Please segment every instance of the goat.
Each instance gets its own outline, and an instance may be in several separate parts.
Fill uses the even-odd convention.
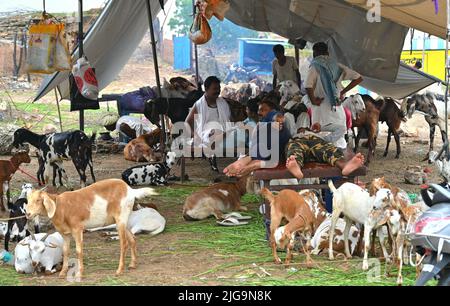
[[[37,270],[44,269],[46,274],[52,274],[56,272],[56,268],[55,267],[61,264],[63,260],[63,239],[60,233],[56,232],[51,234],[42,233],[30,236],[24,239],[16,246],[15,253],[15,268],[18,273],[32,273]]]
[[[107,179],[76,191],[66,192],[59,195],[52,195],[40,190],[33,191],[29,197],[26,211],[28,220],[38,215],[48,216],[52,221],[57,231],[61,233],[64,239],[64,262],[59,276],[63,277],[67,276],[70,245],[70,235],[74,236],[78,260],[78,269],[76,277],[81,279],[84,270],[83,261],[83,229],[108,225],[113,223],[117,224],[120,241],[120,257],[119,264],[116,274],[121,275],[124,270],[126,252],[129,244],[131,248],[131,259],[130,268],[136,268],[137,256],[136,242],[134,237],[127,227],[129,216],[133,208],[134,200],[156,194],[152,188],[133,189],[120,179]]]
[[[247,192],[248,176],[238,178],[238,182],[231,182],[217,183],[196,192],[186,198],[183,208],[183,218],[187,221],[193,221],[206,219],[212,215],[217,219],[222,219],[223,215],[223,212],[241,210],[246,212],[247,208],[241,205],[240,198]]]
[[[398,159],[400,155],[401,151],[400,142],[400,137],[398,133],[399,128],[402,121],[406,121],[405,115],[397,106],[395,101],[391,98],[387,97],[388,98],[379,98],[384,101],[383,105],[380,111],[379,120],[381,122],[385,122],[388,126],[388,132],[386,148],[383,157],[387,156],[392,134],[394,136],[397,150],[395,158]]]
[[[25,216],[25,211],[27,203],[27,195],[31,192],[32,188],[32,184],[23,184],[21,194],[18,198],[14,204],[8,202],[8,208],[10,212],[6,230],[5,233],[5,239],[4,243],[5,247],[5,250],[9,251],[9,243],[11,239],[17,242],[30,235],[28,221]],[[34,232],[39,234],[40,228],[38,222],[34,222]]]
[[[166,156],[165,161],[161,163],[154,163],[146,165],[132,167],[126,170],[122,174],[122,178],[127,184],[131,186],[142,185],[167,185],[167,178],[171,169],[175,165],[176,157],[176,153],[172,152],[168,152]]]
[[[352,130],[356,127],[358,128],[358,133],[355,139],[355,145],[354,149],[355,153],[358,149],[359,143],[361,136],[360,129],[364,129],[367,133],[368,137],[368,151],[366,160],[366,164],[370,163],[371,156],[374,156],[375,152],[377,134],[377,130],[382,104],[376,101],[368,95],[361,95],[365,105],[365,111],[361,112],[357,115],[355,120],[352,117]],[[353,130],[353,134],[356,135],[354,131]]]
[[[133,235],[144,233],[148,233],[152,236],[156,235],[160,233],[164,230],[166,222],[165,218],[158,213],[159,212],[152,208],[143,208],[131,212],[128,221],[127,227]],[[109,226],[90,229],[86,230],[89,232],[93,232],[102,230],[113,229],[117,229],[116,224],[114,224]],[[112,237],[113,240],[117,240],[117,237]],[[109,234],[117,235],[117,232]]]
[[[161,130],[158,128],[150,133],[142,135],[132,140],[125,146],[124,151],[124,157],[126,160],[138,162],[146,162],[155,161],[156,157],[154,153],[153,148],[160,140]]]
[[[89,139],[85,133],[79,130],[75,131],[42,135],[36,134],[26,129],[20,128],[14,134],[14,138],[13,145],[17,147],[21,144],[28,143],[38,148],[38,152],[41,164],[37,173],[39,181],[45,184],[49,177],[50,166],[57,165],[60,176],[60,182],[62,186],[61,174],[67,182],[67,175],[62,167],[62,158],[71,158],[80,177],[81,185],[83,188],[86,184],[86,169],[89,165],[93,181],[95,182],[95,178],[93,170],[92,153],[92,145],[95,140],[95,132]],[[55,185],[54,181],[56,173],[56,169],[54,167],[53,184]]]
[[[19,151],[12,156],[9,160],[0,160],[0,204],[2,212],[5,211],[9,208],[6,206],[10,201],[10,192],[9,183],[12,177],[22,163],[30,163],[31,161],[30,156],[29,158],[28,152]],[[6,193],[6,202],[4,202],[4,193]]]
[[[348,237],[350,227],[352,221],[360,224],[364,224],[364,253],[363,270],[368,270],[368,264],[367,256],[370,240],[370,234],[373,229],[380,229],[380,225],[369,216],[373,209],[380,209],[389,205],[393,202],[393,197],[392,192],[388,189],[381,189],[373,196],[359,186],[352,183],[345,183],[336,189],[332,181],[328,180],[328,185],[333,195],[333,207],[332,220],[329,235],[329,259],[334,260],[333,249],[333,239],[336,223],[341,213],[343,213],[346,224],[344,231],[345,254],[348,259],[352,257],[349,250]],[[383,256],[388,257],[387,252],[384,245],[382,243]]]
[[[424,113],[424,118],[429,125],[430,131],[430,140],[429,151],[426,158],[428,158],[429,154],[434,148],[434,139],[436,127],[437,125],[441,131],[441,135],[444,146],[448,146],[448,136],[445,131],[445,123],[444,118],[439,115],[435,102],[437,99],[437,95],[429,92],[423,94],[416,94],[404,100],[402,104],[402,110],[407,113],[408,118],[411,118],[414,112],[417,111]]]
[[[274,235],[276,230],[279,226],[283,218],[289,222],[285,228],[282,236],[279,240],[281,246],[287,246],[287,252],[285,264],[289,264],[292,257],[293,239],[293,235],[297,232],[305,233],[306,237],[306,246],[304,250],[307,257],[307,265],[312,262],[309,251],[311,234],[314,230],[314,223],[315,219],[313,213],[303,197],[293,190],[282,190],[278,195],[274,196],[266,187],[261,190],[261,195],[270,202],[271,213],[270,234],[270,241],[275,262],[277,263],[281,263],[281,259],[277,256],[276,241]]]

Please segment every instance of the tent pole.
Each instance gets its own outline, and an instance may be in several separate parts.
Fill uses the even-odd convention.
[[[157,86],[157,92],[159,97],[162,97],[159,70],[157,55],[156,44],[154,32],[153,21],[151,9],[150,0],[146,1],[147,12],[149,23],[150,32],[151,38],[152,51],[154,67],[155,71],[155,75]],[[165,142],[166,138],[165,136],[166,130],[165,125],[164,114],[163,114],[161,115],[160,116],[161,126],[162,130],[160,144],[161,142],[161,148],[164,153],[165,151],[165,147],[166,143]]]
[[[445,128],[446,136],[448,139],[448,104],[449,82],[449,48],[448,46],[450,38],[450,31],[449,27],[450,17],[450,0],[445,1],[447,5],[446,7],[447,11],[446,28],[446,39],[445,60],[445,78],[446,82],[445,91]],[[449,151],[448,144],[445,148],[445,152],[447,160],[450,156],[449,155]]]
[[[78,44],[79,58],[82,58],[84,53],[83,46],[83,35],[84,37],[83,30],[83,4],[82,0],[78,0],[79,6],[78,4],[79,12],[79,21],[78,40]],[[80,110],[79,113],[79,120],[80,130],[84,132],[84,110]]]
[[[193,43],[194,49],[194,53],[195,69],[196,83],[198,89],[201,89],[201,84],[199,76],[198,59],[198,51],[197,44]],[[193,8],[193,14],[195,20],[195,17],[197,9],[196,4],[196,0],[192,0]]]
[[[63,132],[62,120],[60,108],[59,100],[56,87],[55,87],[54,91],[55,93],[55,97],[57,105],[58,115],[59,117],[60,131]]]

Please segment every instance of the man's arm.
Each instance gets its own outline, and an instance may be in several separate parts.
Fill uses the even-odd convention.
[[[195,115],[199,113],[198,112],[196,106],[194,105],[186,119],[185,122],[188,123],[191,129],[191,137],[193,137],[194,133],[194,123]]]
[[[297,80],[297,86],[298,84],[300,91],[301,89],[301,76],[298,68],[297,70],[296,68],[295,72]]]
[[[345,94],[361,83],[363,80],[364,79],[360,76],[359,78],[352,80],[350,84],[343,89],[340,94],[340,98],[342,101],[345,96]]]
[[[306,88],[307,93],[310,100],[313,105],[315,105],[320,106],[320,105],[324,98],[317,98],[315,97],[313,88]]]

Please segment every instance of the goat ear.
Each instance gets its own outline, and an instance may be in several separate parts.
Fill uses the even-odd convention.
[[[56,203],[45,193],[42,194],[43,200],[43,204],[47,212],[47,214],[50,219],[53,218],[54,215],[56,211]]]

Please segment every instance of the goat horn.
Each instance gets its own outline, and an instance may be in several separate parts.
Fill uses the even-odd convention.
[[[44,242],[48,237],[50,235],[48,232],[40,241]]]
[[[32,240],[35,240],[36,242],[36,238],[34,234],[31,234]]]
[[[46,245],[47,247],[52,248],[58,248],[58,246],[52,243],[50,243]]]

